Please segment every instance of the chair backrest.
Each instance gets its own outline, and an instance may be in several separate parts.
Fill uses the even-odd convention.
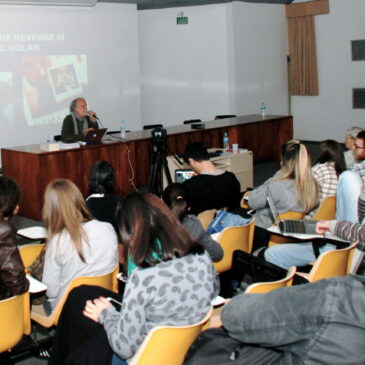
[[[186,120],[182,123],[185,124],[200,123],[203,121],[200,119],[189,119],[191,120]]]
[[[143,130],[146,130],[158,128],[163,128],[163,125],[161,124],[151,124],[149,125],[145,125],[143,126]]]
[[[44,248],[44,244],[38,243],[34,244],[30,244],[19,247],[20,256],[21,256],[23,263],[26,268],[31,265],[34,261],[40,254],[43,248]]]
[[[202,212],[197,216],[202,225],[205,231],[209,226],[209,225],[213,219],[217,211],[216,209],[212,209],[210,210],[206,210]]]
[[[12,348],[20,341],[24,334],[29,335],[31,330],[30,313],[29,292],[6,299],[0,301],[0,353],[8,350]]]
[[[232,265],[233,252],[236,250],[241,250],[246,252],[251,253],[252,249],[254,229],[255,225],[255,219],[252,219],[252,221],[245,225],[225,228],[220,234],[218,241],[222,247],[224,252],[223,259],[217,262],[213,263],[216,270],[219,273],[227,271],[231,269]]]
[[[215,115],[215,120],[221,119],[232,118],[236,117],[236,115],[217,115],[216,117]]]
[[[331,220],[335,219],[336,215],[336,196],[329,196],[324,199],[323,200],[320,205],[313,217],[313,219],[318,220]]]
[[[304,219],[305,216],[305,212],[288,211],[278,215],[278,220],[293,219]],[[272,246],[278,244],[291,242],[294,240],[293,239],[273,234],[271,234],[268,246]]]
[[[297,267],[293,266],[288,270],[287,276],[284,278],[280,280],[272,282],[267,282],[255,283],[251,285],[246,289],[245,294],[248,293],[266,293],[271,291],[277,289],[288,286],[291,286],[293,278],[296,272],[296,268]]]
[[[212,313],[212,307],[205,317],[198,323],[188,326],[158,326],[151,330],[140,346],[137,352],[129,363],[129,365],[179,365],[183,364],[185,355],[193,342],[200,333],[204,325],[209,319]]]
[[[97,276],[88,276],[78,277],[74,279],[69,285],[65,291],[62,297],[57,304],[51,315],[47,316],[44,311],[42,305],[38,306],[32,305],[31,318],[33,320],[40,324],[44,327],[48,328],[58,324],[59,317],[61,313],[64,304],[67,298],[70,291],[75,288],[82,285],[92,285],[99,286],[114,292],[117,286],[116,281],[116,275],[119,269],[119,264],[117,264],[115,268],[111,271],[103,275]]]
[[[348,274],[350,265],[349,264],[351,256],[351,252],[354,250],[358,243],[354,243],[349,246],[343,249],[339,249],[323,252],[318,258],[315,262],[312,269],[307,277],[308,281],[313,282],[323,279],[338,276],[344,276]]]

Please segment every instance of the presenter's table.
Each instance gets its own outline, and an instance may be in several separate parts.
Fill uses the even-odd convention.
[[[39,145],[32,145],[1,149],[3,174],[13,178],[17,181],[22,192],[22,198],[19,215],[39,220],[43,203],[43,195],[47,184],[57,178],[68,178],[74,182],[86,197],[88,190],[88,175],[90,167],[98,160],[107,160],[113,165],[116,171],[116,193],[123,195],[133,191],[132,180],[136,187],[147,185],[150,167],[150,158],[152,154],[151,137],[151,131],[128,132],[126,143],[116,138],[110,137],[103,144],[50,152],[41,150]],[[221,146],[224,132],[229,132],[230,143],[238,143],[240,148],[245,148],[253,152],[254,161],[271,160],[279,160],[281,144],[293,137],[293,122],[291,116],[280,116],[270,115],[264,118],[259,115],[248,115],[239,117],[205,122],[205,129],[199,130],[194,130],[188,125],[167,127],[168,139],[167,144],[169,153],[182,153],[187,143],[192,142],[201,142],[206,146]]]

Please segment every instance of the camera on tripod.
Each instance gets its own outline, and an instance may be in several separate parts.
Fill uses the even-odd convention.
[[[159,127],[157,128],[156,128],[151,131],[152,141],[153,146],[159,147],[163,147],[166,146],[167,142],[167,133],[166,129]]]

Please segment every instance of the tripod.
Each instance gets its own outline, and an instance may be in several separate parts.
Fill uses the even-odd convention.
[[[153,154],[151,162],[150,176],[149,179],[149,192],[150,192],[158,196],[162,196],[163,190],[163,171],[164,171],[169,185],[172,183],[171,175],[169,170],[167,161],[166,156],[166,144],[153,144]]]

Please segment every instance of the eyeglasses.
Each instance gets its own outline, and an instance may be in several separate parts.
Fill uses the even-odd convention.
[[[359,146],[355,144],[355,149],[365,149],[365,146],[361,147],[363,146]]]

